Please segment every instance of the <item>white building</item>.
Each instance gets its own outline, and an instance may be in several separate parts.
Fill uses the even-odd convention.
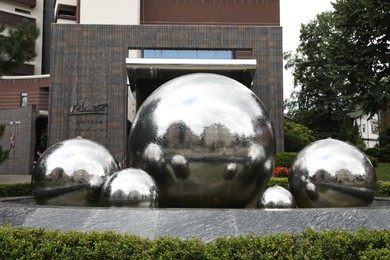
[[[358,126],[361,137],[365,143],[367,148],[371,148],[378,144],[379,133],[378,126],[378,115],[376,114],[371,118],[366,114],[360,111],[356,112],[349,115],[354,119],[354,124]]]
[[[105,0],[57,0],[55,3],[55,23],[69,23],[92,24],[120,24],[129,25],[140,24],[140,0],[115,0],[115,4],[109,3]]]

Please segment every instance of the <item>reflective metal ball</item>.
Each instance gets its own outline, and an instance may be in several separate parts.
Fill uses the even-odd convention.
[[[296,208],[296,205],[295,200],[293,196],[290,191],[280,186],[276,185],[266,189],[264,193],[260,196],[259,197],[258,202],[257,204],[258,208],[277,209],[277,208],[281,209],[286,208]]]
[[[33,170],[32,179],[32,192],[35,199],[38,204],[43,204],[65,206],[100,206],[100,193],[106,178],[119,169],[117,162],[106,148],[99,144],[90,140],[78,138],[61,141],[55,144],[50,147],[42,154]]]
[[[353,145],[337,140],[328,138],[311,143],[299,152],[294,160],[290,169],[289,178],[289,188],[295,199],[298,207],[307,208],[334,207],[360,207],[369,206],[375,197],[376,181],[375,169],[366,155]]]
[[[273,126],[260,99],[246,87],[237,81],[224,76],[208,73],[197,73],[179,77],[164,84],[152,93],[143,103],[137,113],[130,132],[129,141],[129,159],[131,167],[145,169],[156,181],[160,195],[160,205],[164,207],[210,207],[243,208],[261,192],[263,191],[272,173],[275,155],[275,143]]]
[[[102,189],[101,198],[103,206],[114,206],[145,207],[149,207],[153,208],[158,206],[158,199],[159,199],[157,187],[153,178],[144,171],[139,169],[128,168],[115,173],[107,180]]]

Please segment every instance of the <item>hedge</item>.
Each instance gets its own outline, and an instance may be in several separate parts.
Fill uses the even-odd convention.
[[[281,166],[289,168],[291,167],[292,163],[295,158],[297,154],[297,152],[278,152],[280,153],[276,153],[275,164],[277,166]]]
[[[293,162],[293,161],[298,153],[296,152],[278,152],[280,153],[276,153],[275,164],[277,166],[281,166],[285,167],[290,168]],[[372,164],[373,164],[374,168],[377,168],[378,166],[378,160],[376,157],[371,155],[367,155]]]
[[[32,195],[32,188],[31,183],[19,183],[17,184],[0,184],[0,197],[9,197],[24,196],[28,196]]]
[[[112,231],[102,231],[79,232],[73,231],[65,232],[33,228],[5,226],[0,228],[0,259],[7,259],[363,259],[390,258],[390,230],[367,230],[362,228],[354,232],[343,230],[335,230],[317,231],[308,229],[299,234],[284,233],[265,236],[258,236],[250,235],[234,237],[220,237],[210,242],[202,242],[199,238],[183,239],[168,237],[160,237],[153,240],[129,234],[119,234]]]
[[[0,197],[9,197],[26,196],[30,196],[32,195],[32,191],[31,184],[29,183],[23,183],[19,184],[0,184]],[[377,187],[376,196],[381,197],[390,197],[390,182],[384,181],[378,181],[377,183]],[[287,189],[288,189],[288,179],[286,178],[271,178],[268,184],[268,187],[271,187],[275,185],[278,185]]]
[[[390,182],[386,181],[378,181],[377,183],[377,187],[376,196],[381,197],[390,197]]]
[[[390,182],[386,181],[378,181],[377,184],[376,196],[379,197],[390,197]],[[288,189],[288,178],[271,178],[268,184],[268,187],[275,186],[273,185],[278,185],[287,189]]]
[[[286,189],[288,189],[288,178],[271,178],[268,183],[267,187],[271,187],[277,185],[282,187]]]

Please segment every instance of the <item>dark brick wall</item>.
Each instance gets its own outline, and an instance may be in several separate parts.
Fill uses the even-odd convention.
[[[35,106],[29,106],[25,108],[21,108],[4,110],[0,110],[0,124],[6,124],[5,132],[2,138],[0,138],[0,143],[3,147],[3,149],[10,149],[10,134],[15,133],[15,146],[10,150],[8,159],[0,165],[0,175],[23,175],[32,174],[32,168],[34,157],[35,135],[35,121],[37,116],[37,112]]]
[[[239,1],[235,0],[213,1],[201,1],[197,0],[187,1],[145,0],[141,0],[141,24],[185,24],[232,25],[255,25],[280,26],[279,0],[255,1]]]
[[[203,49],[251,49],[253,57],[257,59],[257,69],[255,74],[253,91],[260,97],[268,109],[276,130],[277,150],[283,151],[283,98],[282,73],[283,69],[282,58],[282,27],[242,26],[140,25],[84,25],[52,24],[51,72],[50,110],[49,121],[49,144],[79,135],[96,141],[106,146],[119,161],[123,157],[126,151],[126,122],[127,96],[125,59],[128,49],[156,48]],[[70,110],[81,103],[87,108],[97,105],[107,104],[106,110],[96,113],[76,115]]]
[[[35,77],[19,78],[19,77],[4,79],[0,79],[0,109],[19,108],[20,106],[20,96],[22,92],[28,93],[27,105],[36,105],[37,110],[41,110],[48,111],[49,90],[50,78],[46,75],[39,77],[33,76]]]

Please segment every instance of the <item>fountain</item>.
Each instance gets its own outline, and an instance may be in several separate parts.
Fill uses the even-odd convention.
[[[389,224],[384,221],[389,212],[388,208],[376,208],[368,207],[374,199],[375,185],[375,171],[366,156],[349,144],[330,139],[315,142],[304,149],[297,156],[292,166],[289,181],[291,192],[273,187],[264,192],[274,166],[275,146],[273,127],[261,101],[246,87],[234,80],[224,76],[206,73],[198,73],[179,77],[164,84],[147,98],[137,113],[129,138],[129,168],[121,169],[107,150],[101,145],[86,139],[78,138],[62,141],[49,148],[38,161],[32,177],[33,195],[38,205],[17,204],[14,200],[2,206],[1,225],[8,224],[69,230],[115,230],[119,232],[127,232],[151,238],[167,235],[185,238],[196,236],[207,242],[219,236],[236,236],[250,233],[262,235],[283,232],[298,232],[307,227],[318,229],[345,228],[355,230],[360,227],[375,228],[390,228]],[[279,194],[286,203],[273,202],[274,196],[264,196],[268,194]],[[254,202],[265,209],[247,208]],[[309,207],[308,209],[294,208],[295,203],[300,207]]]
[[[157,185],[148,185],[154,189],[145,199],[149,201],[151,194],[158,194],[160,207],[201,208],[244,208],[264,190],[274,168],[275,146],[273,127],[261,101],[245,85],[225,76],[207,73],[195,73],[176,78],[162,85],[145,100],[137,113],[129,137],[129,159],[134,175],[135,169],[142,169],[154,179]],[[58,143],[49,148],[40,158],[34,170],[32,178],[34,197],[39,204],[63,206],[102,204],[101,189],[107,180],[118,168],[108,150],[91,141],[78,138]],[[109,186],[109,193],[126,194],[133,192],[140,192],[134,183],[136,178],[122,178],[126,183]],[[126,184],[135,187],[132,191],[125,188]],[[126,203],[122,197],[122,205],[134,205],[134,203]],[[149,205],[147,202],[136,205]],[[111,190],[121,186],[120,190]]]

